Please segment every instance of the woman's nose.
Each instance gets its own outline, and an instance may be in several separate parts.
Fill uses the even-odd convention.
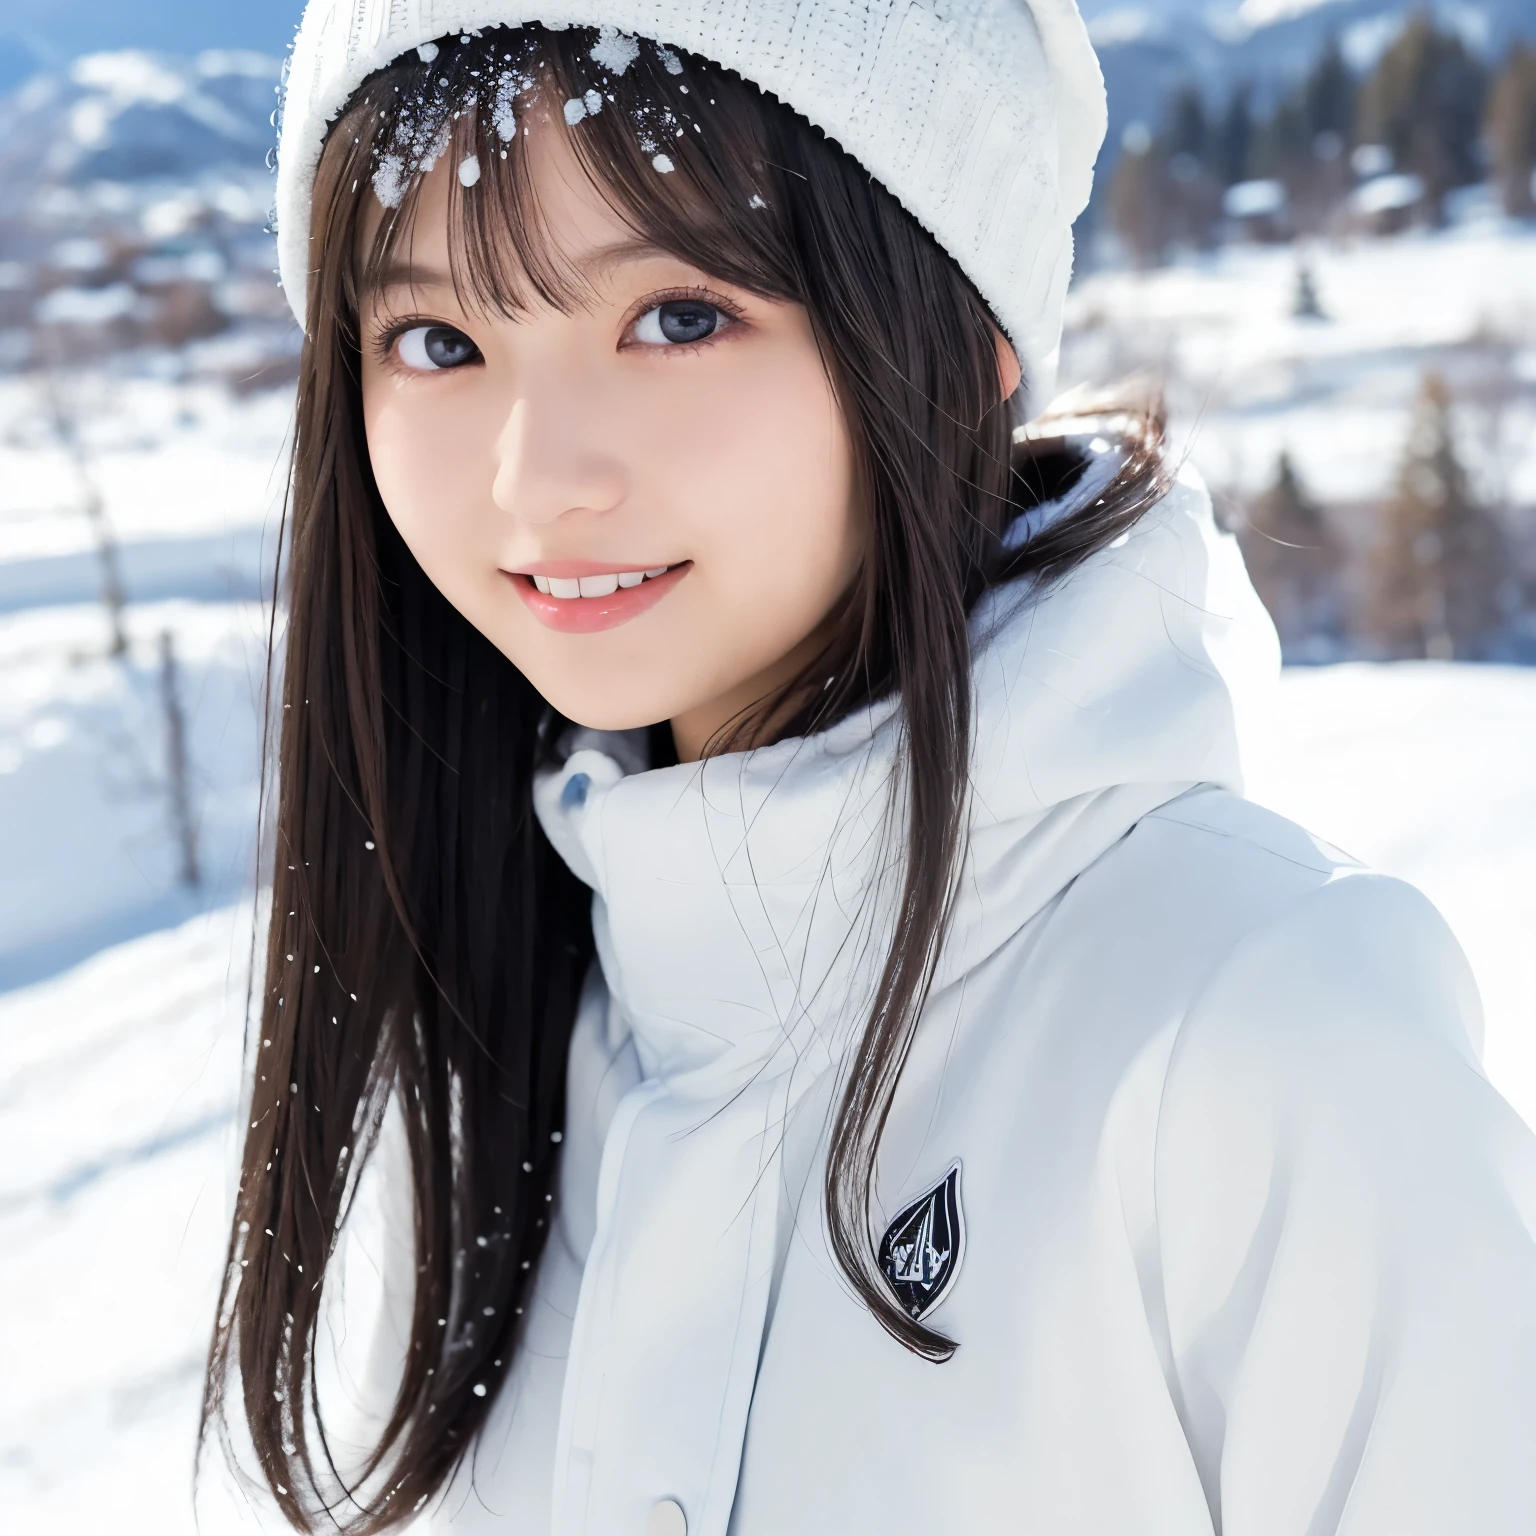
[[[493,500],[502,511],[529,523],[549,523],[573,511],[605,512],[617,506],[624,498],[628,480],[621,462],[603,441],[599,426],[602,416],[591,403],[574,397],[575,392],[550,389],[524,393],[513,403],[497,439]]]

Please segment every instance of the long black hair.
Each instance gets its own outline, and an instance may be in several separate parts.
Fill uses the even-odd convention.
[[[805,306],[852,439],[869,552],[814,663],[713,742],[712,751],[821,729],[874,698],[900,695],[906,852],[895,931],[831,1131],[825,1193],[831,1245],[851,1287],[899,1344],[938,1362],[955,1346],[900,1308],[873,1265],[870,1191],[879,1141],[943,941],[963,845],[971,720],[968,615],[988,585],[1028,574],[1049,582],[1126,529],[1163,490],[1160,425],[1150,414],[1125,418],[1119,474],[1089,502],[1016,549],[1003,538],[1017,513],[1070,482],[1073,464],[1038,433],[1021,449],[999,385],[993,314],[951,257],[858,163],[796,113],[741,77],[697,57],[647,44],[619,75],[592,61],[595,32],[527,27],[445,38],[368,78],[331,129],[315,181],[307,326],[299,388],[272,858],[273,901],[241,1179],[205,1395],[203,1428],[226,1423],[225,1383],[237,1377],[259,1470],[295,1527],[382,1531],[441,1489],[482,1424],[490,1401],[473,1387],[500,1379],[517,1348],[520,1313],[549,1227],[573,1011],[593,954],[589,895],[550,848],[531,812],[531,785],[550,711],[528,681],[433,588],[391,525],[370,472],[359,390],[358,287],[408,233],[420,171],[441,155],[478,156],[484,172],[472,188],[451,184],[454,281],[493,311],[579,302],[578,282],[542,237],[516,122],[527,101],[603,97],[571,134],[591,181],[641,236],[727,283]],[[414,1188],[416,1267],[411,1333],[397,1399],[368,1464],[347,1488],[330,1462],[312,1368],[323,1280],[362,1165],[391,1099],[403,1114]],[[369,187],[388,211],[360,266],[354,258]]]

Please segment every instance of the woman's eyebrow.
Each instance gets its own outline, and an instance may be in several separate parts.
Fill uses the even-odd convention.
[[[614,241],[568,257],[568,268],[590,285],[620,267],[652,259],[679,259],[675,253],[652,241],[637,237]],[[365,273],[360,284],[359,298],[367,302],[397,288],[422,289],[450,289],[455,287],[452,276],[440,268],[415,264],[402,260],[393,260]]]
[[[573,267],[589,279],[610,272],[616,267],[645,260],[660,258],[676,259],[675,253],[651,241],[640,238],[627,238],[596,247],[574,258],[572,262]]]
[[[365,274],[361,287],[361,297],[370,298],[399,287],[420,288],[441,288],[453,286],[451,277],[440,269],[398,261],[388,263]]]

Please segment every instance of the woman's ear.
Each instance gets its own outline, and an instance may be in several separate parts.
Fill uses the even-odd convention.
[[[1001,331],[994,327],[994,336],[1001,395],[1004,400],[1010,399],[1019,387],[1022,376],[1021,364],[1011,344]]]

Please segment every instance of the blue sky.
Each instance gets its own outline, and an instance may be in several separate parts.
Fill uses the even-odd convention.
[[[302,7],[302,0],[0,0],[0,85],[18,79],[34,69],[83,52],[112,48],[143,47],[190,54],[208,47],[250,48],[279,55],[286,47]]]

